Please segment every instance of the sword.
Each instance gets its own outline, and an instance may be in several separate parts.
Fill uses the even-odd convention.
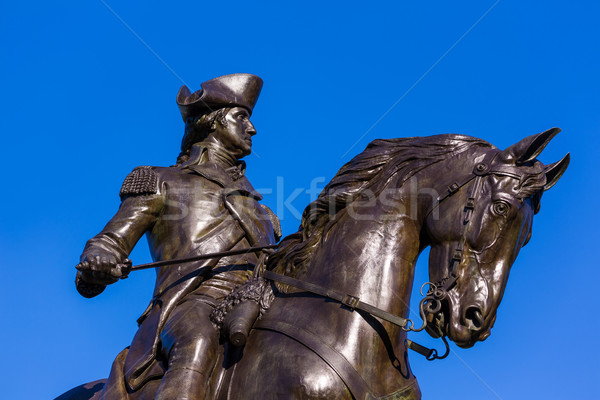
[[[135,271],[148,269],[161,267],[190,262],[209,259],[225,257],[226,256],[238,255],[256,252],[269,249],[275,249],[279,246],[275,243],[274,245],[260,246],[243,249],[211,253],[189,257],[183,258],[164,260],[134,266],[130,267],[130,271]]]

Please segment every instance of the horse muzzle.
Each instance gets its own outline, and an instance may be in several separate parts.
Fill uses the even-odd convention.
[[[484,341],[490,334],[490,326],[489,321],[483,307],[476,304],[470,304],[465,306],[452,309],[451,315],[447,329],[448,336],[460,347],[465,348],[470,348],[478,341]]]

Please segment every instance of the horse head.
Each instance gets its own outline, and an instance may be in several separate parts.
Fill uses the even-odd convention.
[[[438,188],[439,195],[430,208],[424,223],[424,233],[430,247],[430,279],[433,283],[426,299],[425,314],[429,323],[428,332],[435,337],[446,335],[461,347],[467,348],[488,337],[496,318],[496,313],[506,286],[510,269],[522,247],[526,245],[531,235],[533,218],[539,210],[541,194],[555,184],[567,168],[569,161],[569,154],[555,164],[545,165],[536,159],[547,144],[560,130],[553,128],[545,132],[527,137],[503,151],[493,148],[479,148],[475,153],[458,155],[443,163],[439,172],[441,176],[452,177],[452,181]]]

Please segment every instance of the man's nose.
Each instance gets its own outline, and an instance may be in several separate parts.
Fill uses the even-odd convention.
[[[247,133],[252,136],[255,135],[256,135],[257,132],[253,124],[251,123],[250,122],[246,130]]]

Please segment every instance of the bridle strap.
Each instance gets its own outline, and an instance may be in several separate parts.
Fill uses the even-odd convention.
[[[284,322],[270,319],[260,319],[254,326],[255,329],[268,330],[280,333],[287,336],[308,348],[323,360],[330,368],[334,370],[348,388],[354,399],[361,400],[373,400],[377,399],[368,384],[360,374],[348,360],[334,348],[327,344],[319,337],[313,333],[301,327]]]
[[[471,170],[461,175],[450,184],[439,184],[433,188],[434,192],[439,194],[425,214],[425,219],[445,200],[459,191],[463,187],[479,176],[484,176],[492,173],[496,173],[497,169],[499,174],[508,175],[511,171],[505,170],[501,167],[495,167],[493,172],[492,169],[492,163],[495,158],[501,151],[496,149],[491,149],[485,154],[484,159]],[[459,155],[457,155],[452,158],[455,158]]]
[[[483,176],[476,176],[468,196],[464,209],[464,216],[463,221],[464,227],[463,232],[457,246],[452,255],[452,259],[450,261],[448,277],[441,286],[442,290],[449,291],[455,285],[458,278],[457,272],[458,266],[462,261],[464,249],[467,238],[468,228],[471,217],[475,209],[477,198],[477,194],[481,186]]]
[[[463,221],[464,227],[459,243],[453,253],[450,262],[448,276],[440,281],[436,287],[445,291],[449,290],[455,285],[457,278],[457,266],[461,263],[468,229],[468,225],[475,208],[483,177],[490,174],[495,173],[513,176],[514,172],[497,165],[492,168],[493,162],[501,150],[493,149],[486,152],[482,161],[476,164],[472,170],[458,177],[454,182],[449,185],[441,185],[435,188],[435,192],[439,194],[426,214],[426,218],[445,200],[473,181],[475,181],[469,193],[464,209],[464,217]]]
[[[430,286],[425,297],[421,300],[420,307],[422,311],[427,303],[428,311],[434,313],[441,310],[441,302],[447,297],[447,293],[455,286],[458,280],[458,267],[462,261],[465,246],[467,239],[468,229],[471,218],[476,207],[478,197],[484,176],[497,173],[503,175],[515,176],[514,172],[500,166],[493,166],[493,162],[501,150],[493,149],[486,152],[482,161],[476,164],[472,170],[468,173],[463,175],[454,183],[448,186],[447,192],[439,196],[431,209],[432,210],[439,206],[442,202],[460,190],[461,188],[474,181],[468,195],[466,203],[463,209],[464,214],[463,221],[464,228],[460,239],[456,248],[453,252],[449,263],[447,276],[436,283],[429,283]],[[430,210],[426,215],[426,219],[431,212]]]
[[[373,306],[363,302],[357,297],[352,295],[343,293],[336,290],[327,288],[308,282],[300,280],[274,272],[266,269],[263,274],[263,278],[284,284],[324,297],[337,301],[351,310],[359,310],[364,311],[370,314],[400,327],[404,328],[409,324],[409,320],[392,314]]]
[[[413,331],[417,332],[424,329],[425,325],[421,328],[415,330],[413,320],[400,317],[363,302],[357,297],[311,283],[280,274],[266,269],[261,276],[268,280],[288,285],[313,294],[334,300],[349,308],[351,311],[358,310],[362,311],[398,326],[405,331]],[[444,358],[448,355],[449,349],[447,341],[443,339],[446,346],[446,351],[444,355],[439,356],[437,350],[428,348],[411,341],[407,341],[407,347],[425,357],[430,361]],[[258,321],[258,328],[263,327],[262,322]],[[317,351],[317,354],[323,355]]]

